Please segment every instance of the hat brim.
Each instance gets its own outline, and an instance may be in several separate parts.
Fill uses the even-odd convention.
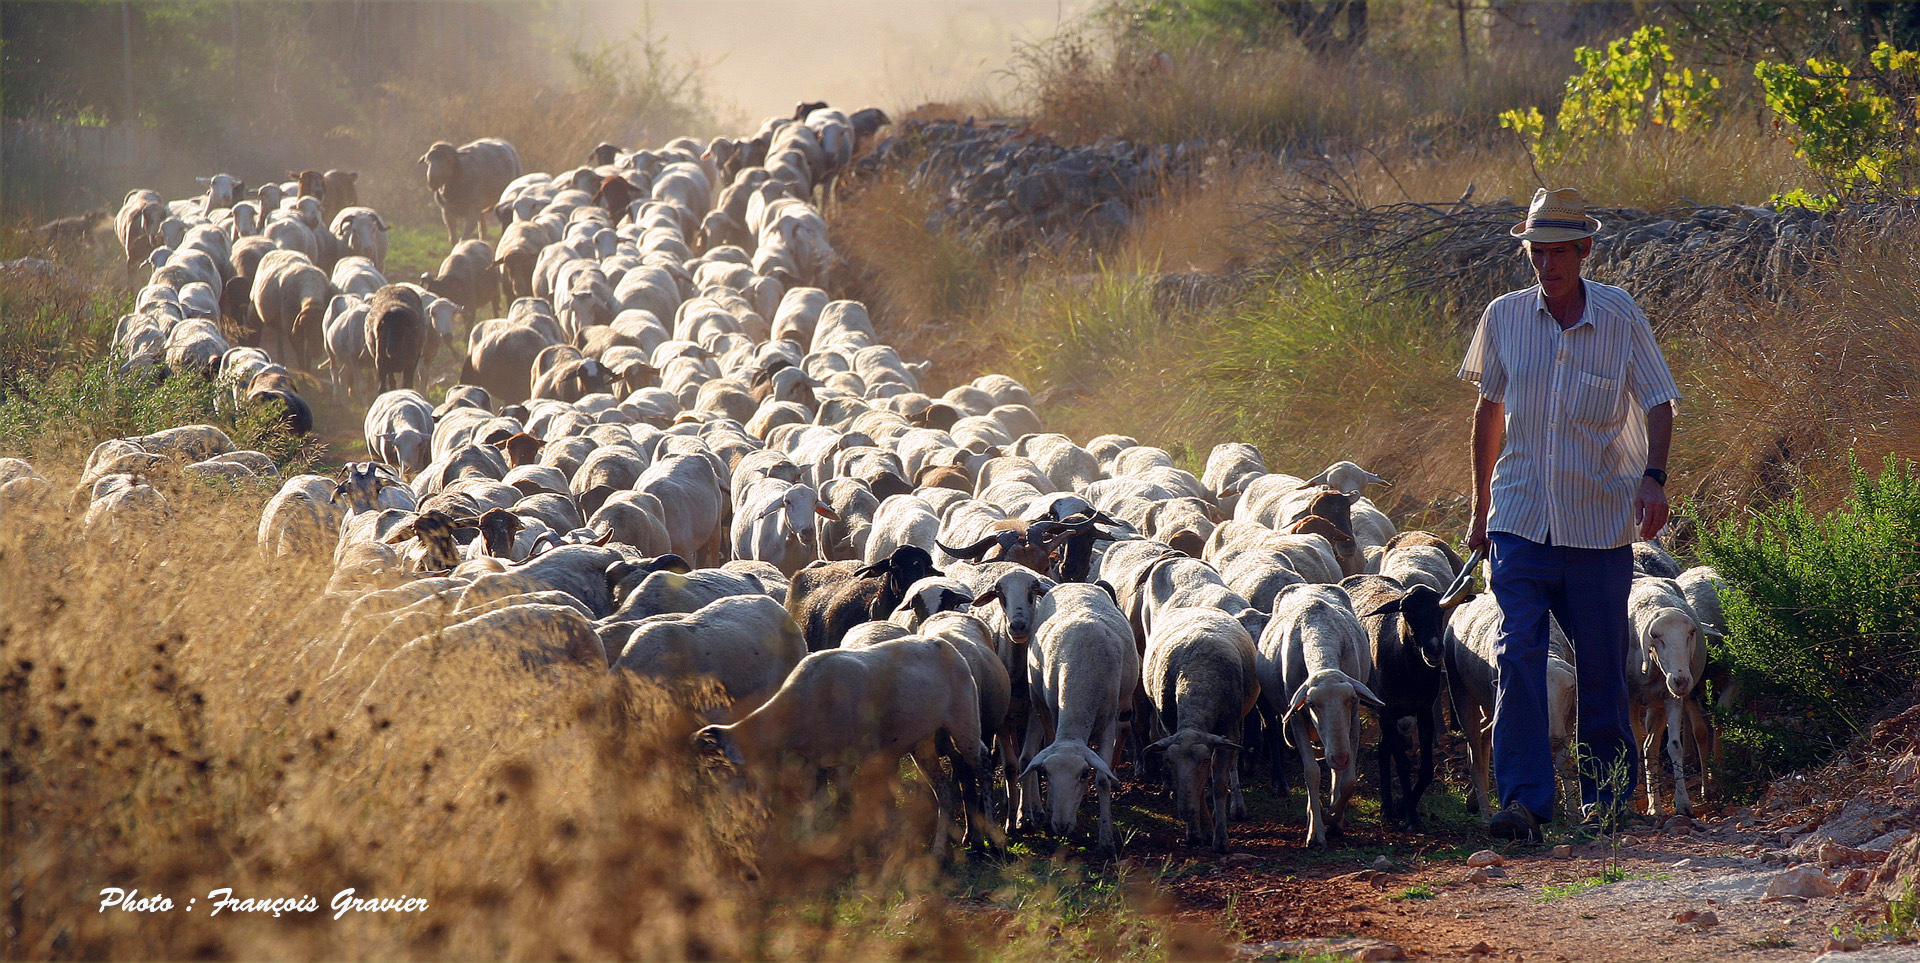
[[[1508,231],[1511,237],[1522,240],[1546,243],[1575,240],[1593,236],[1602,229],[1602,222],[1590,216],[1585,216],[1586,227],[1582,229],[1555,227],[1536,227],[1529,231],[1526,220],[1516,224]]]

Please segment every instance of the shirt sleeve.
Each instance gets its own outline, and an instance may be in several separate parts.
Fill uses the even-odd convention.
[[[1489,401],[1503,404],[1507,375],[1498,351],[1493,343],[1492,305],[1480,317],[1464,359],[1456,375],[1461,379],[1478,383],[1480,394]]]
[[[1644,411],[1664,403],[1679,400],[1681,395],[1645,316],[1636,306],[1631,333],[1631,351],[1628,374],[1629,389]]]

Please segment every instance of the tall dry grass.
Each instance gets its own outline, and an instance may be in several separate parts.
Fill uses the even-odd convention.
[[[945,871],[927,852],[929,806],[909,788],[900,806],[768,813],[695,765],[685,747],[694,723],[683,703],[627,675],[560,665],[528,670],[520,656],[537,638],[455,649],[409,631],[341,633],[344,600],[322,597],[330,560],[260,562],[252,540],[265,493],[169,486],[173,518],[149,543],[89,544],[61,499],[8,512],[0,542],[0,723],[5,727],[0,828],[0,876],[7,889],[7,958],[475,959],[480,958],[815,959],[1183,958],[1220,953],[1214,933],[1167,923],[1149,874],[1116,872],[1095,888],[1060,866],[986,863]],[[215,889],[255,900],[313,895],[319,912],[211,912]],[[424,897],[424,912],[334,914],[330,900],[346,888],[363,897]],[[97,910],[106,886],[171,898],[167,914]],[[63,491],[79,461],[45,460],[39,466]],[[770,817],[769,845],[754,848]]]

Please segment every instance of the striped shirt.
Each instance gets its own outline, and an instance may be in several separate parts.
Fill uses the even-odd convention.
[[[1457,376],[1478,383],[1483,398],[1504,404],[1504,444],[1492,478],[1488,531],[1508,532],[1533,541],[1577,548],[1605,549],[1630,544],[1637,536],[1633,505],[1648,454],[1644,411],[1681,397],[1646,318],[1631,296],[1620,288],[1585,279],[1586,305],[1581,321],[1564,331],[1547,310],[1540,286],[1505,294],[1486,307]]]

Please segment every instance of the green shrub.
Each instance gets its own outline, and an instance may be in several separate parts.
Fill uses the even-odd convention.
[[[1920,670],[1920,470],[1889,455],[1878,478],[1851,462],[1852,491],[1831,514],[1815,515],[1798,492],[1791,500],[1708,526],[1700,545],[1701,557],[1717,568],[1729,587],[1724,600],[1729,633],[1714,655],[1729,660],[1740,678],[1758,685],[1756,708],[1780,721],[1734,727],[1735,742],[1762,756],[1797,756],[1794,743],[1843,741],[1857,731],[1872,713],[1912,687]],[[1790,758],[1754,759],[1758,762],[1798,761]]]
[[[1642,26],[1630,36],[1609,42],[1605,50],[1577,46],[1573,56],[1581,69],[1567,80],[1564,96],[1552,130],[1547,130],[1545,118],[1537,108],[1504,111],[1500,116],[1501,126],[1520,134],[1534,154],[1549,165],[1583,157],[1595,141],[1609,137],[1628,138],[1658,126],[1680,131],[1709,129],[1718,119],[1719,109],[1715,93],[1721,86],[1720,80],[1710,74],[1677,67],[1674,54],[1661,27]]]
[[[219,402],[219,391],[207,380],[191,375],[157,379],[153,372],[120,372],[116,361],[105,357],[82,367],[64,367],[41,379],[26,378],[14,384],[0,407],[0,455],[23,457],[31,461],[66,453],[78,453],[111,438],[141,435],[180,425],[202,423],[219,425],[239,447],[263,451],[283,467],[302,467],[312,460],[313,451],[283,429],[274,410],[264,405],[248,405],[235,410],[230,398]]]
[[[1911,188],[1920,174],[1920,129],[1914,121],[1914,104],[1920,93],[1920,52],[1899,50],[1883,41],[1869,55],[1867,69],[1859,73],[1845,63],[1813,57],[1798,65],[1763,61],[1755,65],[1755,75],[1764,88],[1767,107],[1795,131],[1789,136],[1798,154],[1833,189],[1840,192],[1871,186]],[[1832,200],[1796,192],[1779,200],[1815,207]]]

